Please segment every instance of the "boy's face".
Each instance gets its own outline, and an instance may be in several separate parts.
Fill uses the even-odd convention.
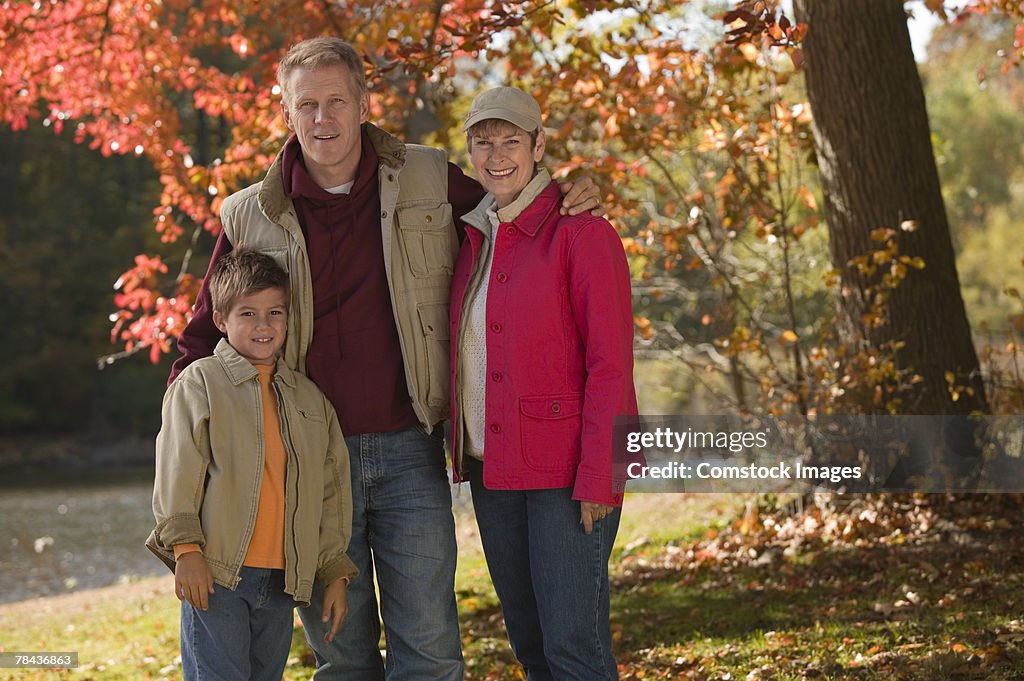
[[[216,326],[223,332],[234,349],[255,365],[271,365],[275,363],[277,354],[285,342],[287,331],[287,299],[283,290],[276,288],[270,288],[259,292],[237,298],[226,316],[214,310],[213,319]]]

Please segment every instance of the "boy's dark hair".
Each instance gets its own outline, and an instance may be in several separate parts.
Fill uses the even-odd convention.
[[[212,301],[213,310],[225,316],[229,313],[238,298],[273,288],[282,289],[287,300],[289,292],[289,277],[283,268],[269,255],[241,245],[217,261],[210,272],[208,286]]]

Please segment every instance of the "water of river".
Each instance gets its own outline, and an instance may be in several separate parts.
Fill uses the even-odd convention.
[[[33,482],[21,487],[10,486],[10,480],[0,491],[0,603],[4,603],[109,585],[134,577],[168,574],[167,569],[145,548],[144,543],[153,525],[151,509],[152,477],[144,473],[97,481],[79,480],[40,485]]]

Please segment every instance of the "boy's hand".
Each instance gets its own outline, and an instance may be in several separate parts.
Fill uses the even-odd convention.
[[[175,567],[175,594],[179,600],[186,600],[195,607],[204,611],[208,609],[208,595],[214,592],[214,579],[202,553],[197,551],[182,554],[177,560]]]
[[[561,214],[576,215],[590,209],[594,215],[601,215],[600,193],[597,186],[590,177],[583,177],[574,182],[569,181],[558,184],[564,196],[561,210]]]
[[[331,627],[323,639],[327,643],[331,643],[347,615],[348,610],[347,597],[347,588],[348,580],[343,577],[337,579],[327,586],[325,590],[322,617],[322,623],[333,619]]]

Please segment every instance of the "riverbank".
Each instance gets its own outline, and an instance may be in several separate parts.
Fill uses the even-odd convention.
[[[61,628],[58,623],[61,619],[67,622],[63,628],[67,634],[68,624],[74,627],[72,619],[83,616],[87,619],[90,614],[106,609],[142,610],[151,608],[155,600],[166,598],[173,600],[173,576],[164,568],[165,575],[145,578],[127,578],[120,584],[45,597],[38,597],[0,605],[0,620],[22,628],[44,627],[52,630],[56,636]],[[77,643],[70,638],[59,636],[45,639],[49,645],[59,645],[62,650],[71,650],[68,646]],[[12,650],[11,646],[6,644],[10,632],[4,632],[4,650]],[[41,640],[36,645],[45,643]]]
[[[53,479],[64,479],[82,476],[92,477],[138,473],[153,470],[155,433],[151,436],[122,436],[115,438],[98,435],[79,434],[63,436],[0,436],[0,486],[7,487],[48,483]]]

